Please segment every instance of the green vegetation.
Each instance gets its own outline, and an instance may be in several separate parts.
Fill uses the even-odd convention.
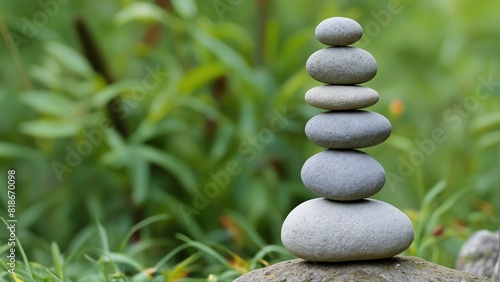
[[[379,91],[381,99],[372,109],[390,118],[394,133],[384,144],[367,149],[388,171],[387,185],[377,197],[407,212],[416,227],[416,241],[406,253],[451,267],[462,243],[475,229],[498,229],[498,161],[500,157],[500,102],[498,1],[359,1],[286,1],[214,0],[113,1],[47,0],[43,9],[37,1],[1,1],[1,45],[0,124],[0,216],[7,220],[7,170],[16,169],[17,277],[8,275],[8,228],[0,228],[1,281],[229,281],[252,269],[293,257],[282,247],[279,238],[281,223],[292,208],[313,196],[300,182],[300,168],[307,158],[321,149],[307,141],[303,129],[306,121],[319,111],[303,102],[304,92],[318,84],[304,72],[305,59],[322,45],[314,39],[314,27],[325,18],[339,15],[357,19],[365,29],[365,39],[356,44],[373,54],[379,63],[379,74],[366,85]],[[91,55],[93,41],[102,55]]]

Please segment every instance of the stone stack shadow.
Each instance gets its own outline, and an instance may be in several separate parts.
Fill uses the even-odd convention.
[[[386,176],[384,169],[374,158],[358,149],[374,146],[385,141],[391,134],[391,124],[385,117],[377,113],[360,109],[374,105],[379,99],[379,94],[373,89],[358,85],[370,80],[377,74],[378,64],[371,54],[362,49],[350,46],[361,38],[363,33],[362,27],[354,20],[341,17],[334,17],[322,21],[316,29],[316,38],[322,43],[329,46],[312,54],[307,61],[306,68],[310,76],[325,85],[314,87],[305,94],[305,101],[315,107],[326,110],[310,119],[305,128],[306,137],[313,143],[327,149],[307,159],[300,174],[305,186],[320,197],[304,202],[291,211],[283,223],[281,235],[284,246],[292,253],[301,258],[312,261],[334,262],[379,259],[395,256],[409,247],[415,237],[412,223],[404,213],[387,203],[368,198],[381,190],[385,182]]]

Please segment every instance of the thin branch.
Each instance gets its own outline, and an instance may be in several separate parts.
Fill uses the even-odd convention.
[[[33,84],[26,71],[19,55],[16,47],[12,41],[11,34],[2,17],[0,15],[0,31],[5,42],[7,46],[21,77],[21,78],[26,89],[30,90],[34,89]]]
[[[82,18],[77,18],[74,23],[78,36],[82,45],[84,49],[84,53],[91,64],[93,68],[97,73],[101,74],[108,84],[115,82],[108,68],[87,26]],[[117,108],[115,103],[121,103],[120,99],[117,97],[110,101],[107,105],[108,110],[108,114],[114,127],[125,139],[129,134],[124,122],[124,121],[113,108]]]

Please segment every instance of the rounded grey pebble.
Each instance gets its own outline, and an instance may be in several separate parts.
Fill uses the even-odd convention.
[[[356,42],[361,38],[363,34],[363,30],[360,24],[354,20],[349,18],[341,17],[334,17],[323,20],[318,26],[315,31],[315,35],[318,40],[322,43],[326,45],[333,46],[344,46],[352,44]]]
[[[361,86],[337,85],[321,85],[313,88],[306,92],[305,99],[307,103],[315,107],[328,110],[350,110],[363,108],[371,106],[377,103],[379,99],[379,94],[374,90],[370,88]]]
[[[386,180],[386,175],[382,166],[371,156],[363,152],[355,150],[326,150],[309,158],[304,164],[301,171],[301,177],[305,186],[317,195],[328,199],[340,201],[348,201],[357,200],[369,197],[375,194],[381,190]]]
[[[363,83],[372,79],[377,74],[378,64],[372,55],[366,51],[362,49],[354,47],[331,47],[316,51],[308,59],[306,63],[306,69],[309,75],[316,80],[327,84],[344,85],[350,85]]]
[[[340,202],[319,198],[304,202],[291,211],[283,223],[281,234],[282,244],[293,254],[305,260],[327,262],[336,262],[387,258],[397,255],[409,247],[414,237],[414,230],[410,219],[402,212],[389,204],[377,200],[367,199],[350,202]]]
[[[308,139],[315,144],[324,148],[339,149],[352,149],[369,147],[374,146],[383,142],[390,136],[392,128],[388,119],[378,113],[360,110],[355,110],[351,111],[333,111],[321,113],[315,116],[308,121],[305,127],[305,133]]]

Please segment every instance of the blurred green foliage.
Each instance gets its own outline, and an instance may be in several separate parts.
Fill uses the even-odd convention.
[[[25,258],[18,253],[19,281],[217,281],[230,281],[250,269],[292,257],[280,246],[280,226],[289,211],[299,203],[315,196],[302,186],[299,173],[304,160],[322,149],[308,142],[302,130],[307,120],[320,111],[304,103],[303,94],[317,84],[303,69],[308,56],[323,46],[314,39],[314,27],[322,20],[333,15],[355,18],[365,29],[365,38],[356,45],[372,53],[380,65],[377,78],[365,84],[381,93],[380,103],[370,108],[390,118],[394,133],[386,143],[364,150],[376,157],[389,174],[385,189],[374,197],[389,202],[409,214],[416,228],[416,241],[405,254],[418,256],[451,267],[462,243],[473,230],[498,228],[498,198],[500,146],[500,98],[498,1],[341,1],[164,0],[155,2],[123,0],[103,1],[51,0],[47,1],[3,1],[1,5],[3,42],[0,46],[1,73],[0,172],[14,167],[17,178],[17,233]],[[111,77],[95,71],[75,28],[78,17],[87,24]],[[7,193],[0,193],[2,211],[6,210]],[[112,117],[124,123],[124,131],[112,125]],[[6,191],[6,181],[0,181],[1,191]],[[3,259],[8,249],[5,244],[1,249]],[[8,230],[1,229],[2,243]]]

